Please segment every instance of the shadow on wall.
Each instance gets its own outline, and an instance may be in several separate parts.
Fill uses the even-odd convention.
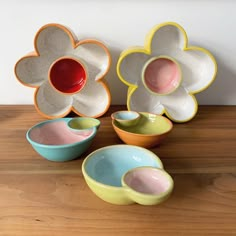
[[[122,83],[118,77],[116,70],[117,62],[119,58],[121,52],[122,51],[114,48],[109,48],[111,54],[112,60],[111,66],[109,71],[106,77],[106,81],[108,82],[111,92],[112,100],[112,104],[115,105],[122,105],[126,104],[127,95],[127,91],[128,87]]]
[[[236,69],[234,72],[233,68],[232,68],[228,66],[226,61],[224,61],[216,56],[215,56],[218,66],[218,70],[217,75],[214,82],[210,85],[210,87],[196,95],[199,104],[204,105],[231,105],[235,104],[236,98],[235,87],[236,89]],[[215,51],[215,55],[217,54]]]

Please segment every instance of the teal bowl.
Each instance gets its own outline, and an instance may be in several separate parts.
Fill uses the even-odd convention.
[[[58,162],[63,162],[72,160],[77,158],[85,152],[91,145],[97,132],[97,128],[93,127],[90,132],[85,135],[81,134],[76,134],[70,131],[67,124],[72,118],[59,118],[61,119],[56,119],[42,122],[37,124],[28,130],[26,134],[26,137],[28,141],[32,146],[35,151],[40,155],[48,160]]]

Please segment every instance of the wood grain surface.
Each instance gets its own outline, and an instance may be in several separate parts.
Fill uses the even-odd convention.
[[[174,129],[161,145],[151,150],[159,156],[163,162],[165,169],[173,176],[175,187],[172,196],[165,202],[156,206],[143,206],[135,204],[128,206],[118,206],[107,203],[96,197],[87,186],[82,176],[81,167],[82,162],[88,153],[101,147],[122,143],[116,135],[112,128],[110,116],[111,112],[118,110],[124,110],[126,106],[112,106],[108,112],[100,118],[101,126],[92,146],[86,153],[76,160],[63,163],[55,163],[45,160],[36,153],[28,143],[25,138],[26,131],[33,125],[44,120],[35,110],[34,106],[0,106],[0,236],[12,235],[16,236],[73,235],[165,235],[236,235],[236,106],[200,106],[197,116],[186,124],[174,124]]]

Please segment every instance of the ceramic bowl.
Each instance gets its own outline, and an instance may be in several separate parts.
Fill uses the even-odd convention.
[[[80,116],[93,117],[98,117],[104,114],[109,108],[111,101],[110,91],[107,83],[105,77],[110,67],[111,61],[110,52],[104,44],[97,40],[90,39],[86,40],[78,41],[73,32],[66,27],[58,24],[48,24],[39,29],[35,37],[34,42],[35,51],[21,58],[15,65],[15,75],[19,82],[26,86],[35,88],[34,99],[36,110],[45,117],[51,119],[64,117],[72,111]]]
[[[203,48],[188,45],[188,39],[185,30],[178,24],[174,22],[165,22],[154,27],[147,35],[144,47],[131,47],[123,51],[118,59],[117,68],[117,72],[118,76],[123,83],[128,86],[127,104],[128,110],[140,112],[147,112],[161,115],[164,114],[170,119],[175,122],[186,122],[190,120],[196,115],[198,106],[197,100],[194,95],[208,88],[215,79],[217,71],[217,64],[215,59],[209,51]]]
[[[82,90],[86,83],[88,78],[88,73],[85,67],[80,60],[79,60],[74,57],[75,58],[71,57],[66,56],[68,57],[62,57],[54,61],[49,68],[48,77],[52,87],[59,92],[66,95],[73,94],[77,93]]]
[[[130,199],[134,200],[133,201],[142,205],[155,205],[160,203],[164,201],[169,197],[173,190],[174,182],[171,176],[164,170],[159,168],[147,167],[138,167],[131,170],[124,174],[122,178],[122,185],[124,190]]]
[[[174,92],[180,85],[182,78],[182,73],[179,65],[177,61],[170,57],[164,56],[160,56],[158,57],[154,57],[147,61],[144,65],[142,72],[142,79],[143,83],[147,90],[148,90],[152,93],[159,95],[166,95]]]
[[[113,120],[114,120],[118,123],[123,126],[129,127],[130,126],[136,125],[140,117],[140,114],[138,112],[132,111],[118,111],[111,114],[112,121]]]
[[[141,112],[140,113],[140,118],[137,124],[133,126],[127,127],[120,125],[116,120],[112,120],[112,125],[116,133],[122,141],[126,143],[126,144],[135,145],[147,148],[150,148],[159,145],[172,129],[173,125],[171,121],[167,118],[162,116],[149,113]]]
[[[82,135],[80,134],[86,135],[84,134],[89,134],[94,127],[97,129],[99,129],[100,125],[100,121],[97,119],[89,117],[75,117],[77,118],[72,118],[67,124],[69,129],[73,132],[73,133]]]
[[[82,154],[89,148],[97,132],[96,127],[93,127],[88,133],[84,134],[75,134],[69,129],[67,124],[72,118],[61,118],[42,122],[37,124],[28,130],[26,136],[27,139],[37,153],[48,160],[60,162],[69,161],[79,157]]]
[[[163,170],[163,166],[161,161],[153,152],[141,147],[129,145],[112,145],[97,150],[87,156],[83,162],[82,167],[82,172],[86,182],[91,190],[100,198],[112,204],[125,205],[136,203],[147,205],[151,205],[159,203],[167,198],[171,192],[173,187],[173,182],[170,176]],[[146,184],[140,185],[143,189],[137,189],[137,181],[140,181],[140,177],[145,180]],[[147,190],[154,181],[157,189],[159,184],[161,186],[159,190],[153,188],[152,192],[148,192]],[[156,182],[153,178],[157,177],[157,176],[163,180],[161,184]],[[152,168],[154,169],[145,169],[146,167]],[[140,169],[134,169],[140,166]],[[134,178],[136,174],[137,178]]]

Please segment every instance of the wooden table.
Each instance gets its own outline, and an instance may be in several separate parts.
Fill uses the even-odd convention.
[[[63,163],[55,163],[47,161],[38,155],[26,141],[25,136],[26,130],[36,123],[44,120],[35,110],[33,106],[0,106],[0,235],[29,236],[37,235],[41,236],[46,235],[69,235],[154,235],[236,235],[236,107],[212,106],[200,106],[197,116],[188,123],[174,125],[174,129],[161,146],[151,149],[155,153],[161,158],[166,169],[172,176],[175,182],[175,187],[172,196],[165,202],[156,206],[143,206],[135,204],[128,206],[119,206],[106,203],[95,196],[87,186],[82,176],[81,167],[82,161],[89,152],[104,146],[122,143],[112,129],[110,117],[111,112],[126,108],[122,106],[113,106],[106,115],[101,118],[101,127],[92,146],[86,154],[74,161]]]

